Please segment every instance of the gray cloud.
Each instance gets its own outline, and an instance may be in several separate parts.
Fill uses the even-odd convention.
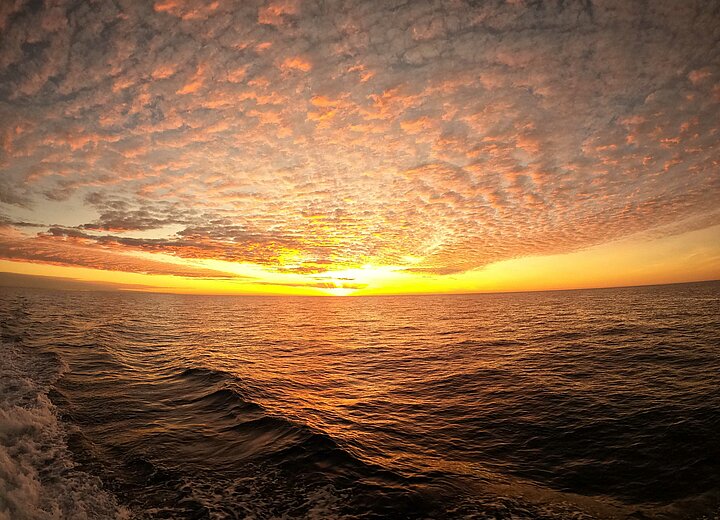
[[[0,286],[5,287],[32,288],[64,290],[93,291],[101,290],[106,291],[131,290],[146,290],[159,289],[156,287],[147,285],[114,283],[110,282],[93,282],[64,278],[48,276],[30,275],[26,275],[14,273],[0,272]]]

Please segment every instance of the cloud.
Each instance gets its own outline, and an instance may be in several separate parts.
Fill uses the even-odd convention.
[[[264,282],[260,281],[258,282],[251,282],[251,285],[263,285],[281,287],[311,288],[320,289],[344,289],[357,290],[366,288],[369,284],[345,283],[338,284],[332,281],[304,282],[299,282],[295,283],[291,282]]]
[[[40,211],[46,200],[80,204],[96,218],[37,236],[3,232],[0,247],[6,257],[67,265],[177,272],[176,266],[140,265],[123,253],[162,253],[188,259],[209,258],[256,263],[282,272],[307,274],[366,265],[403,265],[408,256],[421,261],[407,267],[415,272],[449,274],[520,256],[568,252],[702,216],[716,224],[720,184],[720,47],[713,36],[720,14],[701,1],[636,4],[624,2],[410,2],[398,5],[374,1],[345,2],[123,1],[91,5],[77,0],[48,3],[10,2],[0,8],[0,145],[0,210],[19,223],[21,211]]]
[[[63,266],[85,267],[115,271],[122,271],[149,274],[168,275],[195,278],[236,278],[236,276],[215,270],[175,264],[131,256],[105,247],[99,247],[80,232],[61,234],[57,232],[33,237],[26,237],[7,227],[0,227],[0,259]]]
[[[34,288],[46,289],[75,290],[85,291],[94,290],[114,291],[121,290],[148,290],[157,289],[154,286],[105,282],[93,282],[57,277],[33,275],[26,275],[14,273],[0,272],[0,286],[5,287]]]

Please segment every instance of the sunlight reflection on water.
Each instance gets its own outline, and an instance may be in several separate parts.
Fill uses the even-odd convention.
[[[82,433],[74,451],[104,479],[116,480],[120,495],[134,508],[164,507],[180,518],[204,508],[222,515],[247,505],[246,495],[253,494],[261,518],[286,509],[307,515],[309,494],[334,489],[333,516],[438,515],[501,514],[538,517],[541,505],[548,517],[564,518],[560,503],[595,516],[664,511],[672,516],[679,500],[694,500],[720,489],[718,438],[720,400],[720,283],[690,285],[586,291],[490,295],[342,298],[218,297],[141,294],[10,291],[2,298],[3,334],[16,336],[26,347],[57,352],[70,368],[56,388],[58,406]],[[224,494],[231,482],[237,496]]]

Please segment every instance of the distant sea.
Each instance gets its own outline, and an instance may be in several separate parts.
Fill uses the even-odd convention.
[[[0,519],[161,518],[165,519],[300,518],[331,519],[420,518],[531,519],[716,519],[720,517],[720,282],[630,288],[509,294],[332,298],[209,296],[0,288]]]

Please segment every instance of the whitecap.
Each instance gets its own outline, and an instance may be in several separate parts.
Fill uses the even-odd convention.
[[[0,342],[0,520],[125,519],[131,518],[131,512],[118,504],[116,497],[104,489],[100,480],[79,469],[73,460],[66,443],[67,432],[48,396],[48,392],[66,368],[58,356],[43,354],[18,344]]]

